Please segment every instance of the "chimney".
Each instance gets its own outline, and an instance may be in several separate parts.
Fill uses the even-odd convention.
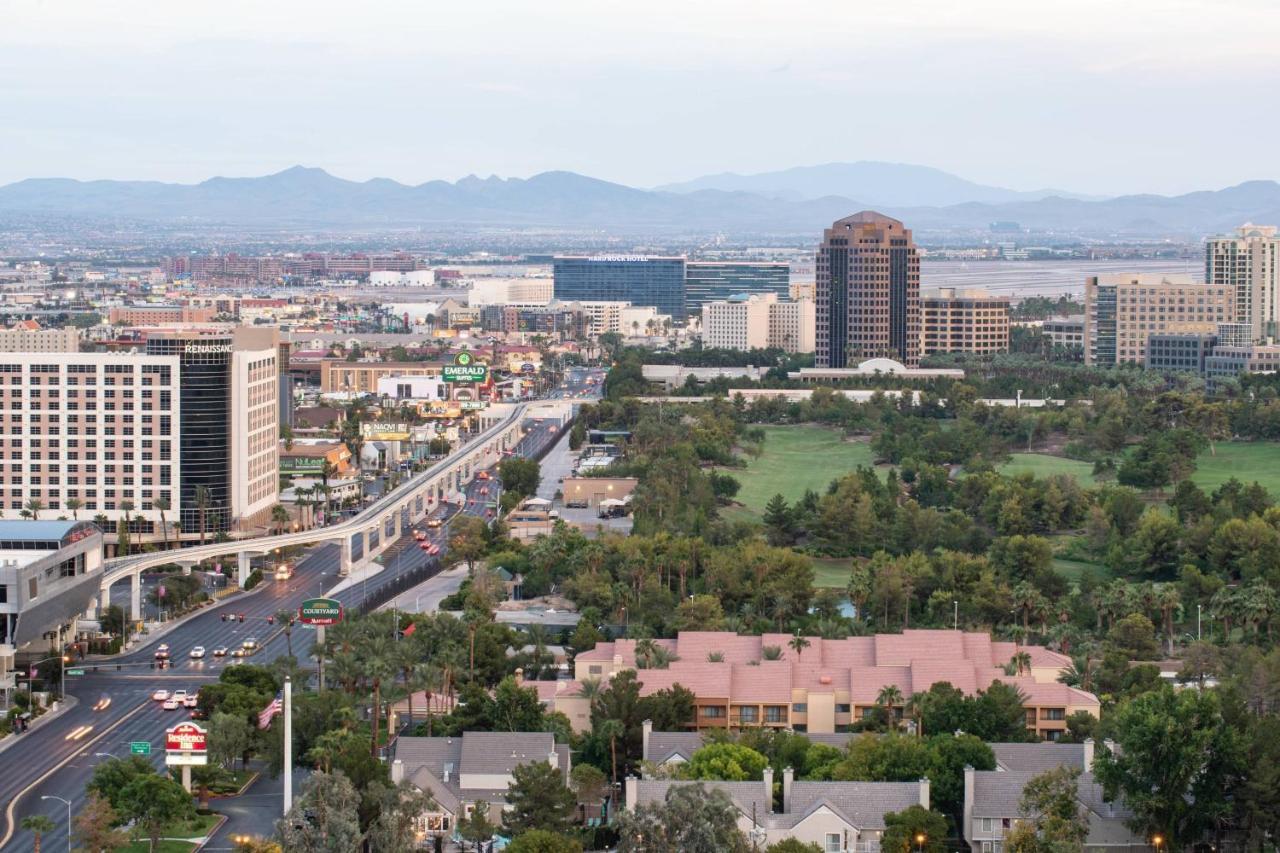
[[[1086,772],[1092,772],[1094,761],[1094,751],[1095,743],[1092,738],[1088,738],[1083,741],[1083,770]]]
[[[922,807],[927,810],[930,808],[930,781],[927,776],[919,779],[919,802]]]
[[[404,769],[403,760],[397,759],[392,762],[391,771],[391,780],[393,784],[398,784],[404,779]]]
[[[973,825],[972,818],[973,803],[974,799],[975,771],[972,765],[966,764],[964,768],[963,819],[963,824],[966,834],[970,831]]]
[[[553,768],[559,768],[559,756],[555,749],[552,749],[549,754],[548,763]]]
[[[1103,740],[1103,745],[1106,751],[1114,756],[1116,745],[1112,739],[1108,738]],[[1095,761],[1096,759],[1096,753],[1095,755]]]
[[[792,788],[794,780],[794,772],[792,767],[786,767],[783,772],[782,791],[782,810],[784,814],[790,814],[791,810],[792,796]]]
[[[522,667],[517,667],[514,672],[514,678],[515,682],[518,686],[523,684],[524,680],[524,671]]]
[[[625,798],[624,801],[624,808],[628,808],[634,810],[637,806],[637,799],[638,779],[633,775],[627,777],[624,783]]]
[[[653,728],[652,720],[647,719],[642,722],[642,759],[647,761],[652,759],[650,755],[650,741]]]
[[[765,815],[773,813],[773,771],[771,766],[767,766],[763,772],[763,781],[764,799],[763,799]]]

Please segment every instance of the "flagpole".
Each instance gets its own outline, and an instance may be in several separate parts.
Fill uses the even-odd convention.
[[[291,714],[292,688],[291,677],[285,676],[283,692],[284,696],[283,713],[284,717],[283,750],[284,785],[283,790],[283,813],[285,817],[289,814],[292,803],[292,725]]]

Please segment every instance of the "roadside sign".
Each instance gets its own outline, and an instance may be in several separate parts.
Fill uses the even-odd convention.
[[[488,369],[487,365],[476,361],[470,352],[463,351],[456,356],[453,365],[445,365],[442,370],[442,378],[447,382],[483,383],[487,379]]]
[[[299,621],[304,624],[316,626],[334,625],[342,621],[344,614],[341,602],[334,599],[324,598],[314,598],[303,601],[299,609]]]
[[[167,766],[207,766],[207,732],[195,723],[182,723],[167,730],[165,743],[166,751],[166,758],[165,762]]]
[[[151,754],[151,743],[148,741],[144,742],[130,742],[130,753],[133,755],[147,756]]]
[[[82,669],[69,669],[65,671],[67,676],[81,676],[85,674],[85,671]]]

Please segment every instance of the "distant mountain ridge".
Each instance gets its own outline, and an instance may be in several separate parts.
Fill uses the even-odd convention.
[[[705,188],[678,192],[634,188],[565,171],[544,172],[525,179],[469,176],[456,182],[432,181],[412,187],[383,177],[361,182],[340,179],[320,169],[297,166],[269,176],[241,178],[215,177],[197,184],[105,180],[29,179],[0,187],[0,216],[32,215],[134,220],[195,225],[232,224],[244,227],[358,227],[411,226],[456,228],[533,226],[661,233],[695,230],[760,234],[815,235],[837,218],[871,207],[901,219],[916,230],[985,230],[992,221],[1014,221],[1029,229],[1125,237],[1197,236],[1231,229],[1246,221],[1280,223],[1280,183],[1256,180],[1220,190],[1195,192],[1179,196],[1133,195],[1095,201],[1056,196],[999,202],[970,201],[948,205],[882,204],[833,192],[815,198],[783,199],[745,190]]]
[[[785,200],[810,200],[834,195],[860,199],[871,205],[886,207],[942,207],[973,202],[991,204],[1038,200],[1051,197],[1096,200],[1101,198],[1051,189],[1024,192],[979,184],[932,167],[873,161],[860,161],[848,163],[830,163],[748,175],[727,173],[704,176],[685,182],[670,184],[654,188],[659,191],[683,193],[705,190],[747,192]]]

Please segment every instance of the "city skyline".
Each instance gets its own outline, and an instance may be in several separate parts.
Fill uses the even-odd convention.
[[[216,16],[136,2],[107,11],[82,3],[11,8],[0,41],[0,109],[21,119],[22,132],[0,142],[0,183],[40,176],[181,181],[269,173],[303,161],[357,180],[386,177],[410,183],[480,174],[516,176],[563,168],[642,188],[723,171],[750,173],[824,162],[879,160],[925,164],[984,183],[1024,190],[1053,187],[1091,194],[1174,193],[1267,178],[1265,142],[1280,121],[1263,111],[1223,158],[1221,136],[1208,124],[1180,121],[1198,102],[1253,113],[1279,63],[1271,48],[1280,23],[1257,2],[1154,4],[1061,3],[1027,9],[1001,0],[952,7],[919,1],[842,16],[820,2],[744,11],[718,2],[654,8],[644,19],[577,3],[527,10],[516,5],[420,10],[388,2],[355,12],[285,2],[261,9],[241,2]],[[823,133],[798,133],[824,105],[841,100],[866,107],[826,114]],[[1176,124],[1177,133],[1106,132],[1105,127],[1158,129]],[[741,122],[748,116],[773,116],[744,137]],[[672,132],[696,119],[698,134]]]

